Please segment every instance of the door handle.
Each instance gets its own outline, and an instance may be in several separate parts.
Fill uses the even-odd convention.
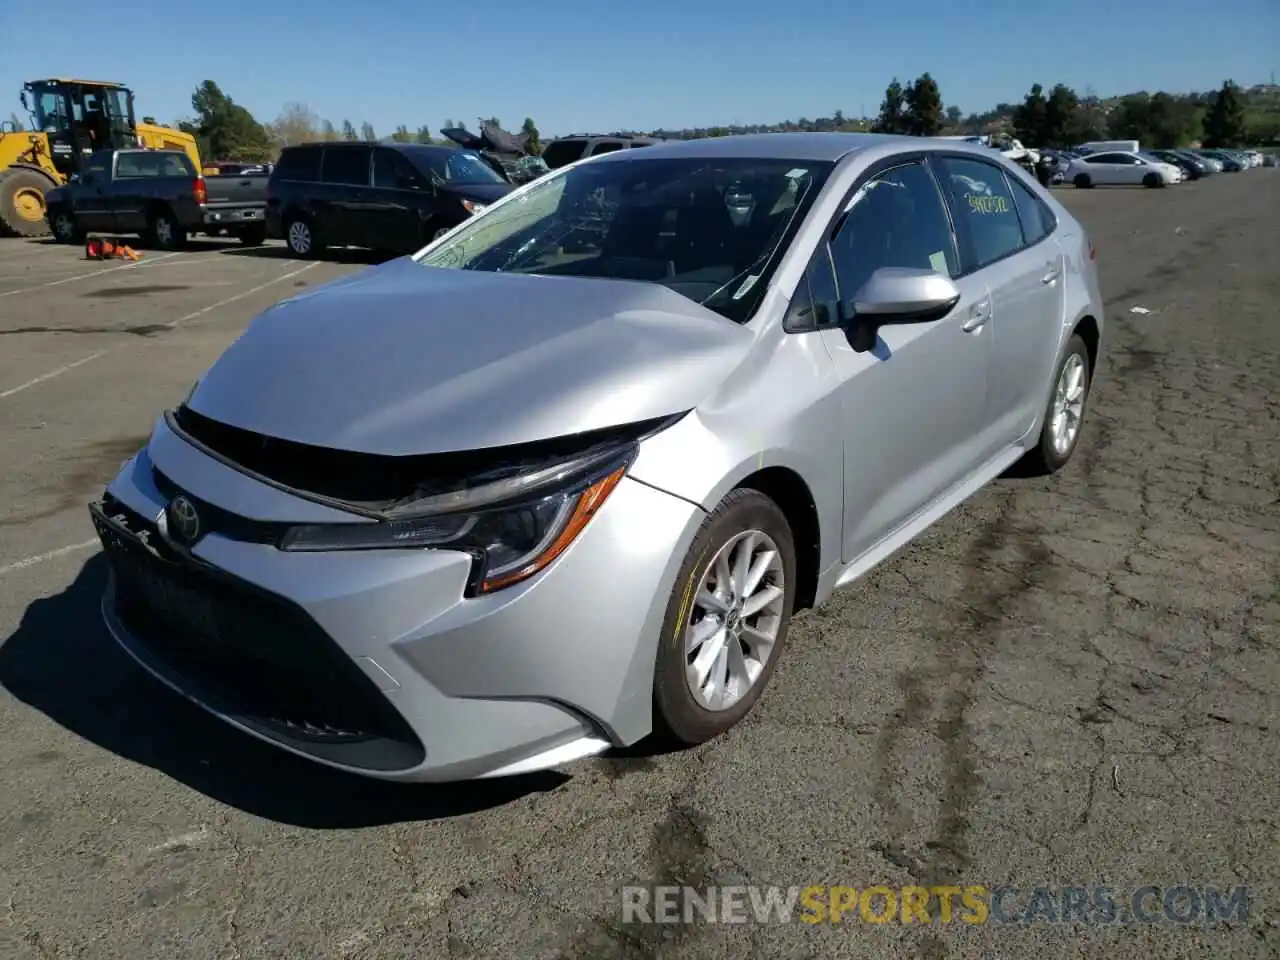
[[[1047,285],[1053,284],[1060,276],[1060,270],[1056,267],[1051,267],[1047,273],[1041,279],[1042,284]]]
[[[972,306],[969,315],[962,325],[962,330],[966,332],[972,332],[979,329],[988,322],[991,316],[991,305],[989,301]]]

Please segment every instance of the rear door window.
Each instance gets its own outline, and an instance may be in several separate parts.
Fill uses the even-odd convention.
[[[322,181],[332,184],[358,186],[368,186],[370,182],[370,148],[365,146],[329,146],[325,148],[322,166]]]
[[[554,168],[567,165],[581,158],[586,150],[586,140],[563,140],[551,143],[546,148],[543,154],[543,159],[549,167]]]
[[[604,141],[596,144],[591,152],[592,156],[620,150],[624,144],[616,141]]]
[[[954,157],[942,157],[940,164],[941,179],[957,230],[966,246],[966,272],[979,269],[1014,253],[1023,247],[1024,239],[1015,201],[1001,167],[980,160]]]
[[[303,147],[303,148],[285,149],[274,172],[278,179],[307,182],[314,182],[320,179],[321,155],[320,148]]]

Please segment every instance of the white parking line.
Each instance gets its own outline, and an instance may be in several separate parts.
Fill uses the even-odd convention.
[[[0,299],[82,280],[126,270],[134,270],[143,268],[173,257],[180,256],[182,252],[172,252],[157,256],[150,260],[145,260],[134,263],[115,265],[94,271],[70,277],[38,284],[30,287],[7,291],[0,293]]]
[[[250,296],[273,285],[297,276],[319,265],[319,261],[314,261],[299,268],[272,279],[242,292],[190,313],[175,320],[162,324],[164,328],[173,329],[203,316],[215,310]],[[126,345],[118,345],[101,350],[32,379],[24,383],[0,392],[0,399],[4,399],[57,377],[103,356]]]
[[[24,383],[0,393],[1,400],[45,381],[51,379],[100,357],[109,351],[102,350],[34,378]]]
[[[76,552],[98,547],[101,542],[96,539],[66,546],[4,565],[0,567],[0,576],[35,565],[40,563]]]

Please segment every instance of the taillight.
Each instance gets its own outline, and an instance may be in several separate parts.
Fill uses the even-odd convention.
[[[207,188],[206,183],[203,177],[196,177],[193,189],[193,196],[196,203],[203,204],[207,202]]]

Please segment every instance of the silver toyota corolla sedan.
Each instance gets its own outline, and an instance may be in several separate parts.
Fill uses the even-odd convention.
[[[1077,445],[1105,320],[1091,241],[1067,211],[1023,172],[986,148],[939,140],[843,134],[785,134],[670,143],[583,160],[516,191],[421,251],[285,300],[261,314],[195,385],[90,509],[113,569],[103,614],[118,643],[160,680],[245,732],[327,765],[381,779],[439,781],[514,774],[559,765],[658,733],[677,742],[700,743],[730,728],[753,707],[784,651],[790,618],[854,581],[1017,461],[1045,473],[1065,465]]]

